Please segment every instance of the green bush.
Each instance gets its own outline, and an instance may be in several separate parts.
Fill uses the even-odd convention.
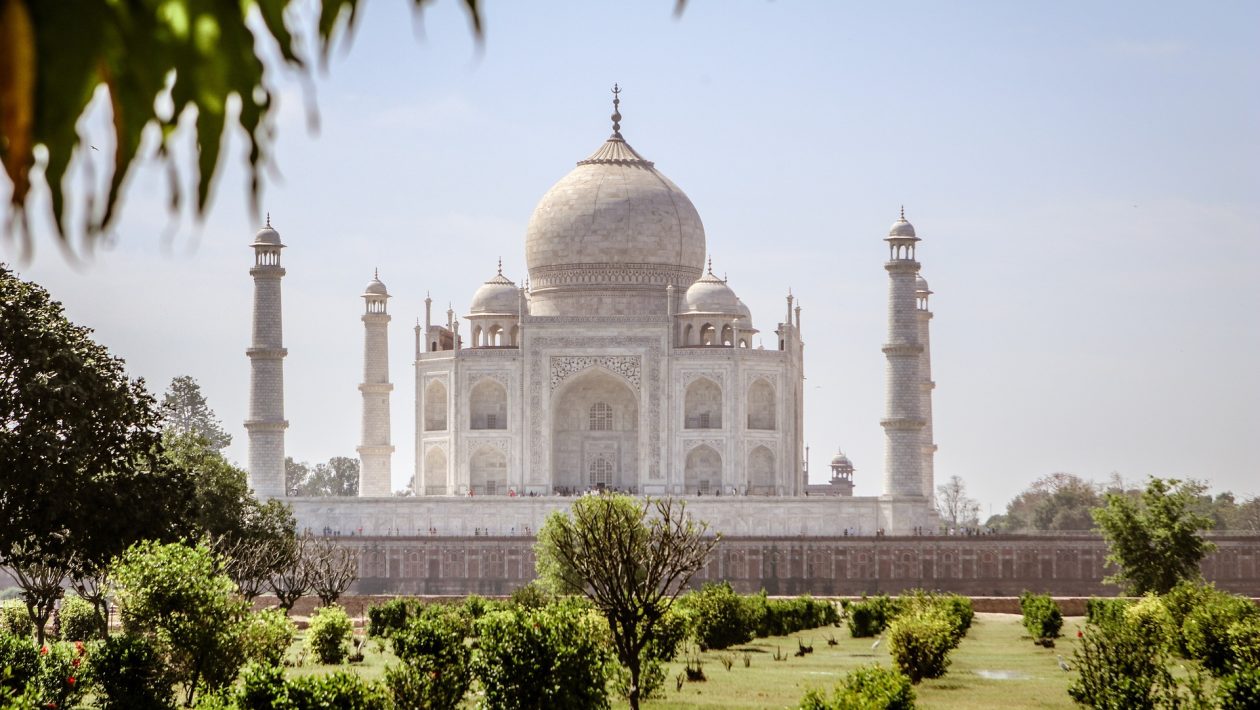
[[[161,710],[172,707],[174,702],[174,680],[166,668],[162,654],[153,641],[139,634],[124,633],[110,636],[91,654],[91,672],[98,701],[102,710]]]
[[[1247,618],[1235,622],[1228,627],[1226,635],[1231,652],[1233,665],[1237,669],[1260,669],[1260,614],[1253,614]]]
[[[889,622],[901,616],[928,613],[939,615],[950,624],[951,647],[956,647],[968,631],[974,617],[974,610],[969,599],[955,595],[945,595],[918,590],[914,590],[900,596],[892,602],[891,606],[895,611],[894,616],[889,617]]]
[[[76,595],[67,595],[62,601],[59,614],[60,628],[60,638],[69,641],[86,641],[98,639],[102,636],[101,622],[92,603]]]
[[[39,652],[33,640],[28,636],[19,636],[0,631],[0,686],[21,693],[26,685],[35,679],[39,672]],[[4,669],[8,669],[8,675],[4,676]]]
[[[1243,597],[1217,592],[1204,601],[1186,616],[1181,630],[1187,656],[1199,660],[1208,671],[1218,676],[1228,672],[1234,659],[1234,653],[1227,634],[1233,624],[1253,618],[1260,613],[1254,603]]]
[[[1023,625],[1032,637],[1035,643],[1051,642],[1060,636],[1060,632],[1063,622],[1062,614],[1056,602],[1049,595],[1041,595],[1024,592],[1020,598],[1020,607],[1023,618]]]
[[[886,669],[874,664],[860,667],[847,674],[835,688],[829,699],[822,690],[810,690],[801,701],[800,710],[912,710],[915,706],[915,695],[910,678],[895,669]]]
[[[688,593],[677,602],[689,610],[693,636],[702,649],[722,649],[751,640],[755,629],[750,618],[750,608],[740,596],[734,592],[727,582],[705,584],[700,591]]]
[[[32,637],[34,629],[34,625],[30,617],[25,604],[21,599],[10,599],[0,602],[0,631],[18,637]]]
[[[452,611],[445,613],[431,613],[412,619],[404,630],[395,632],[392,639],[395,652],[403,664],[386,670],[386,685],[390,690],[398,707],[435,708],[455,708],[460,704],[471,683],[471,651],[464,641],[469,629],[460,614]]]
[[[889,651],[896,666],[915,684],[924,679],[938,678],[944,675],[950,663],[949,653],[958,644],[955,639],[956,625],[946,614],[936,609],[901,615],[890,624],[887,631]]]
[[[335,664],[343,662],[348,654],[347,642],[352,630],[352,623],[345,611],[340,606],[332,605],[317,609],[311,617],[306,640],[307,649],[323,664]]]
[[[896,615],[896,610],[893,602],[886,594],[870,598],[864,598],[860,601],[850,603],[847,608],[848,614],[848,626],[852,637],[869,637],[878,635],[886,629],[889,623]]]
[[[673,661],[687,636],[690,622],[677,607],[673,606],[658,622],[654,634],[641,654],[640,696],[643,700],[662,697],[667,677],[666,663]],[[620,697],[628,699],[630,687],[630,675],[628,669],[617,662],[611,666],[612,685],[615,691]]]
[[[285,655],[296,635],[296,626],[281,609],[268,609],[248,615],[241,631],[241,645],[245,660],[272,665],[279,665],[283,663]]]
[[[1069,694],[1077,703],[1090,707],[1140,710],[1165,706],[1168,701],[1176,696],[1177,686],[1168,669],[1169,656],[1166,646],[1153,636],[1154,631],[1150,627],[1129,625],[1118,617],[1100,624],[1088,624],[1075,652],[1073,665],[1079,675],[1069,688]]]
[[[1086,608],[1087,623],[1097,625],[1103,625],[1113,622],[1118,622],[1122,620],[1124,611],[1132,602],[1128,599],[1118,598],[1102,598],[1092,597],[1087,601]]]
[[[328,674],[315,675],[286,680],[282,667],[251,664],[244,670],[241,688],[224,703],[218,700],[211,700],[209,707],[203,706],[199,710],[225,710],[230,707],[236,710],[389,710],[393,707],[388,691],[380,684],[366,681],[353,673],[339,670]]]
[[[535,581],[531,582],[513,591],[508,600],[508,605],[526,609],[539,609],[545,607],[553,601],[553,596],[540,584]]]
[[[1179,630],[1175,625],[1172,616],[1160,597],[1152,593],[1146,595],[1126,608],[1123,615],[1123,623],[1133,626],[1138,626],[1142,627],[1144,635],[1165,645],[1171,649],[1175,648],[1175,639],[1179,634]]]
[[[389,638],[393,632],[403,629],[407,624],[410,618],[416,615],[423,606],[419,600],[408,598],[395,598],[381,604],[373,605],[367,609],[368,633],[370,637]]]
[[[85,693],[87,685],[85,679],[87,647],[82,642],[46,644],[40,651],[38,672],[34,682],[39,689],[40,707],[49,708],[68,708],[76,706]]]
[[[1217,696],[1221,710],[1254,710],[1260,707],[1260,668],[1252,667],[1251,668],[1239,669],[1220,678],[1217,688]]]
[[[563,604],[557,604],[541,610],[515,609],[491,612],[477,622],[480,639],[478,653],[474,658],[474,671],[485,692],[485,705],[500,710],[543,710],[551,708],[608,708],[606,669],[610,661],[606,626],[595,612]]]
[[[785,600],[768,600],[763,590],[760,594],[744,598],[749,620],[757,637],[780,636],[836,623],[840,618],[833,604],[827,601],[817,600],[808,595]]]

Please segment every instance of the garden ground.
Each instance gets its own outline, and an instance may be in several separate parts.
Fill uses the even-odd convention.
[[[684,683],[681,691],[676,690],[676,677],[684,671],[686,652],[670,665],[663,698],[646,702],[642,706],[662,710],[678,708],[795,708],[809,688],[831,688],[850,669],[874,662],[886,667],[892,664],[884,643],[872,651],[873,638],[851,638],[847,628],[824,627],[787,636],[762,639],[724,651],[710,651],[699,654],[707,681]],[[1056,653],[1070,662],[1076,645],[1076,630],[1085,626],[1083,617],[1067,617],[1056,648],[1049,649],[1034,645],[1016,614],[977,613],[970,631],[951,656],[952,662],[944,678],[924,681],[916,689],[918,707],[966,710],[990,708],[1076,708],[1066,692],[1074,674],[1059,669]],[[380,678],[386,665],[398,662],[385,645],[370,640],[365,647],[365,661],[350,667],[367,679]],[[293,676],[328,672],[331,667],[308,663],[289,671]],[[798,638],[815,649],[811,654],[796,658]],[[722,661],[723,654],[733,661],[728,672]],[[780,662],[773,659],[777,650],[786,658]],[[833,647],[827,643],[831,637],[837,642]],[[613,707],[628,707],[623,701]],[[743,665],[746,653],[750,665]]]

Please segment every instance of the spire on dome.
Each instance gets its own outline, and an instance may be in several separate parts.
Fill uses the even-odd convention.
[[[713,274],[712,267],[712,259],[711,254],[708,258],[707,270],[709,274]]]
[[[502,276],[502,260],[501,255],[498,259],[497,271],[498,275]]]
[[[622,117],[619,111],[619,96],[620,90],[619,86],[616,82],[612,91],[614,97],[613,101],[614,111],[611,117],[613,124],[613,135],[618,138],[621,138],[620,129],[620,121]]]
[[[268,228],[272,228],[272,226],[270,222],[270,217],[269,210],[266,214],[266,221],[265,226]]]
[[[904,204],[900,206],[900,219],[905,222],[904,205]]]
[[[379,280],[379,269],[378,267],[374,267],[374,280]]]

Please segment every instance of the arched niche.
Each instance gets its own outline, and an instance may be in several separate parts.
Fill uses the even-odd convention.
[[[448,471],[446,454],[442,448],[437,446],[432,446],[426,451],[423,462],[423,487],[418,493],[425,495],[445,495],[447,491]]]
[[[759,430],[776,430],[776,400],[774,388],[765,378],[757,378],[749,388],[746,404],[747,408],[747,428]]]
[[[684,493],[688,495],[708,495],[720,491],[722,484],[722,457],[715,449],[707,445],[700,445],[688,452],[685,463],[684,484]]]
[[[686,390],[684,404],[684,429],[722,429],[722,391],[720,386],[712,380],[701,376],[689,384]]]
[[[505,495],[507,491],[507,458],[505,453],[499,449],[492,446],[483,446],[474,452],[469,461],[469,487],[475,495]]]
[[[775,457],[768,447],[762,446],[757,446],[750,453],[748,459],[748,495],[774,495],[777,491],[777,478],[775,468]]]
[[[579,492],[596,488],[603,482],[604,487],[628,491],[637,489],[639,422],[639,394],[622,378],[600,367],[593,367],[566,380],[552,395],[552,489],[564,492]]]
[[[446,386],[439,380],[433,380],[426,386],[424,394],[424,431],[445,431],[447,427],[447,411],[448,407]]]
[[[476,430],[495,429],[506,429],[508,424],[507,419],[507,392],[505,387],[494,379],[484,378],[474,385],[469,394],[469,405],[470,429]]]

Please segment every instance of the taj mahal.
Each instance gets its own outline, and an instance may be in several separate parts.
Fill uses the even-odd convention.
[[[713,272],[701,217],[686,194],[625,140],[615,89],[612,134],[543,195],[525,228],[526,280],[516,284],[499,270],[472,291],[466,314],[434,313],[430,297],[414,329],[414,439],[400,459],[389,432],[393,382],[388,355],[390,293],[377,274],[362,292],[364,334],[360,489],[358,498],[289,498],[301,527],[375,535],[528,534],[579,493],[614,490],[637,495],[686,497],[689,510],[724,534],[781,536],[898,533],[940,525],[933,504],[934,483],[928,295],[915,253],[919,239],[903,212],[886,236],[889,274],[886,407],[882,420],[886,444],[881,496],[853,496],[853,466],[841,453],[831,460],[831,483],[808,484],[803,436],[805,352],[800,307],[789,293],[775,324],[754,316],[727,282]],[[250,481],[258,497],[285,497],[284,409],[281,236],[268,220],[252,242],[254,294],[248,432]],[[407,467],[413,496],[394,496],[390,480],[395,465]]]

